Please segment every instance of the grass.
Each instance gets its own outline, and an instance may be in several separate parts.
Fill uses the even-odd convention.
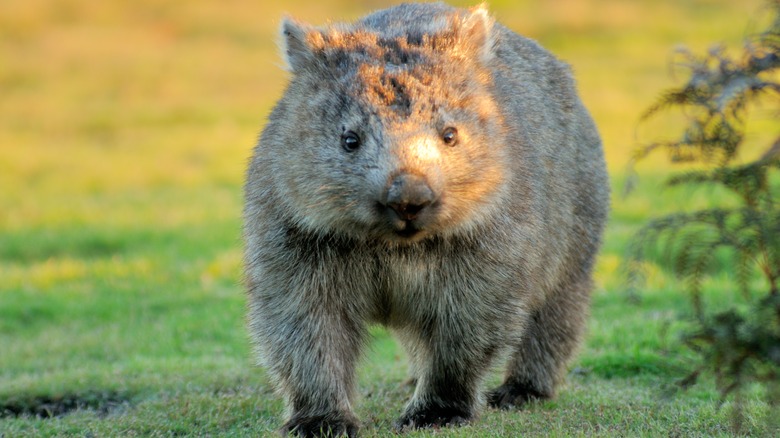
[[[0,436],[148,436],[195,435],[256,436],[269,434],[281,424],[282,406],[261,369],[254,367],[244,323],[240,231],[241,185],[245,163],[265,116],[285,84],[273,39],[283,11],[318,24],[330,19],[355,18],[385,2],[332,0],[281,7],[265,2],[152,1],[112,2],[13,0],[0,3],[0,356]],[[658,195],[657,187],[665,170],[653,159],[640,169],[646,176],[631,198],[613,197],[614,209],[598,267],[589,337],[559,398],[518,412],[485,411],[477,423],[460,429],[416,432],[408,436],[730,436],[731,401],[719,409],[713,384],[706,381],[686,392],[674,392],[674,382],[684,376],[694,357],[676,341],[689,310],[687,299],[663,269],[653,270],[637,304],[624,290],[617,270],[628,237],[648,217],[684,204],[704,203],[718,194],[678,191]],[[639,115],[670,82],[667,59],[678,42],[702,51],[714,40],[737,44],[761,12],[761,1],[516,1],[491,1],[493,15],[513,29],[535,38],[572,64],[584,99],[602,131],[615,193],[619,193],[632,146],[676,126],[666,119],[637,127]],[[364,424],[364,436],[386,436],[412,390],[400,384],[406,378],[405,359],[384,330],[375,329],[375,340],[360,370],[358,414]],[[758,402],[759,389],[749,394],[747,435],[771,435],[766,406]],[[715,302],[739,301],[729,292],[727,276],[718,274],[707,287]],[[750,136],[762,137],[760,122]]]

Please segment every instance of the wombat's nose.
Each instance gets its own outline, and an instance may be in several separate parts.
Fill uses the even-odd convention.
[[[434,202],[436,198],[434,193],[423,177],[411,174],[402,174],[395,177],[388,186],[386,200],[384,204],[387,208],[392,209],[398,217],[405,221],[415,220],[419,213]]]

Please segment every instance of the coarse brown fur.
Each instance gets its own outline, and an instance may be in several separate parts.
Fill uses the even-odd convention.
[[[260,358],[286,402],[289,417],[281,431],[304,436],[357,435],[358,421],[352,411],[355,369],[372,323],[384,324],[394,332],[409,354],[416,390],[396,425],[402,429],[464,423],[474,418],[485,401],[496,407],[518,406],[530,399],[551,397],[582,337],[587,317],[592,269],[608,209],[608,183],[599,136],[577,93],[568,67],[535,43],[494,22],[482,6],[467,11],[440,4],[407,4],[374,13],[355,23],[316,28],[287,19],[282,26],[283,46],[291,74],[290,83],[270,116],[250,163],[245,190],[245,255],[249,324]],[[508,359],[505,382],[486,396],[481,392],[484,377],[497,360]]]

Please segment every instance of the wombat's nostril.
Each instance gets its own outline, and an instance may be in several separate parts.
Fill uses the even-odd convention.
[[[406,221],[414,220],[419,212],[420,212],[430,204],[430,202],[426,202],[422,204],[390,203],[389,202],[388,207],[395,211],[398,217]]]
[[[434,202],[436,197],[433,191],[428,185],[424,178],[416,175],[408,174],[401,174],[394,178],[389,185],[386,194],[385,206],[394,211],[399,218],[405,221],[414,220],[423,210]]]

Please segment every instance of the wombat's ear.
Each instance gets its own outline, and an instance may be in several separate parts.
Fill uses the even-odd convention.
[[[297,21],[289,17],[285,17],[282,22],[281,29],[281,38],[280,47],[289,70],[294,73],[299,73],[304,70],[313,66],[316,61],[316,57],[312,45],[312,38],[322,35],[311,27],[303,23]]]
[[[468,14],[461,23],[459,34],[460,43],[465,50],[476,55],[483,62],[488,62],[493,56],[494,37],[493,36],[493,20],[488,13],[486,5],[483,3],[470,9]]]

